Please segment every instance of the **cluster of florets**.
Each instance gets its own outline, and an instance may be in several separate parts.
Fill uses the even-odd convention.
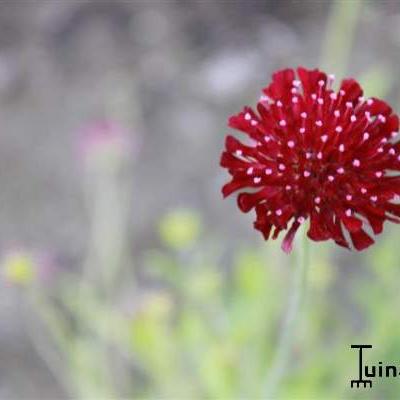
[[[375,235],[380,233],[386,220],[400,222],[400,206],[397,201],[400,190],[400,143],[396,141],[399,127],[399,118],[385,102],[376,98],[365,99],[360,85],[353,79],[343,80],[337,93],[332,88],[334,77],[317,70],[297,68],[297,76],[293,69],[278,71],[273,76],[272,83],[264,89],[255,111],[249,107],[229,119],[229,126],[245,133],[248,138],[245,144],[229,134],[226,139],[226,148],[221,157],[221,166],[227,168],[233,179],[222,188],[224,197],[237,190],[252,189],[238,195],[238,206],[245,213],[254,208],[256,213],[255,228],[262,232],[266,241],[271,235],[274,240],[282,230],[288,229],[282,247],[287,252],[291,250],[294,236],[300,225],[310,218],[309,238],[316,241],[332,239],[339,245],[349,248],[349,237],[357,250],[362,250],[375,242],[364,229],[371,229]]]

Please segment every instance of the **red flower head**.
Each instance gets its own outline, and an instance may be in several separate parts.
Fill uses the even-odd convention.
[[[310,218],[308,237],[316,241],[332,239],[339,245],[349,248],[347,231],[355,248],[361,251],[375,242],[363,228],[371,228],[374,234],[381,234],[385,220],[400,222],[400,206],[397,202],[400,189],[400,142],[393,141],[398,135],[399,118],[385,102],[376,98],[363,99],[361,86],[353,79],[344,79],[337,93],[332,88],[334,77],[317,70],[309,70],[299,67],[296,73],[292,68],[273,73],[272,83],[264,89],[255,111],[249,107],[229,119],[229,126],[245,133],[249,137],[245,144],[229,134],[226,139],[226,149],[221,156],[221,166],[227,168],[233,179],[222,188],[223,195],[227,196],[235,191],[247,188],[249,192],[240,193],[237,200],[239,208],[246,213],[255,207],[256,217],[254,228],[261,231],[266,241],[271,235],[274,240],[282,230],[288,229],[282,245],[283,250],[290,252],[295,234],[300,225]]]

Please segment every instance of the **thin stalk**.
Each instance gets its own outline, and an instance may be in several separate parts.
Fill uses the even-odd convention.
[[[361,14],[363,3],[361,0],[334,0],[332,4],[322,49],[321,60],[321,66],[322,70],[334,72],[339,78],[345,75],[349,61],[351,57],[352,47],[354,43],[354,38],[357,24]]]
[[[71,383],[69,378],[65,371],[62,361],[62,351],[68,352],[70,349],[68,343],[67,330],[61,317],[54,311],[49,303],[42,296],[38,291],[39,289],[35,287],[30,287],[27,293],[37,313],[35,314],[28,310],[27,314],[23,317],[26,324],[26,331],[36,352],[45,363],[52,374],[67,394],[71,392]],[[42,332],[44,325],[38,331],[37,327],[37,315],[39,315],[45,326],[48,331],[54,340],[54,343],[49,343],[48,338]]]
[[[293,278],[288,307],[286,315],[282,325],[282,329],[275,356],[273,360],[269,375],[267,379],[266,392],[266,398],[273,398],[288,367],[293,347],[294,334],[297,330],[301,313],[302,306],[305,298],[307,286],[307,273],[309,265],[309,241],[304,230],[302,243],[298,251],[296,272]]]

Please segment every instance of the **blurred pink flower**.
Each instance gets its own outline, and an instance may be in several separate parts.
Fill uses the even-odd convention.
[[[111,161],[116,159],[120,160],[132,155],[133,149],[132,141],[128,130],[116,122],[109,120],[98,120],[88,124],[79,130],[79,139],[78,137],[79,152],[82,159],[86,162],[90,162],[90,160],[106,160]]]

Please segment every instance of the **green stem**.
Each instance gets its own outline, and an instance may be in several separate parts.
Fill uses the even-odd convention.
[[[273,360],[271,369],[267,379],[266,392],[266,398],[273,398],[288,367],[293,346],[294,334],[297,330],[296,328],[298,324],[301,310],[304,302],[307,286],[307,274],[309,263],[309,248],[308,239],[304,230],[302,246],[299,250],[298,265],[295,276],[293,278],[292,287],[290,294],[288,309],[284,320],[280,337],[275,356]]]
[[[321,63],[322,70],[333,72],[339,77],[343,77],[347,69],[347,65],[350,59],[356,27],[361,14],[363,3],[361,0],[335,0],[332,3],[326,31],[325,38],[322,48]]]

